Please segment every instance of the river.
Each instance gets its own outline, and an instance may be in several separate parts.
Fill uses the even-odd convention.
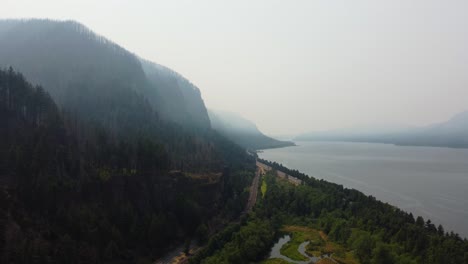
[[[425,220],[430,219],[435,225],[442,224],[446,231],[454,231],[464,237],[468,237],[468,226],[465,221],[468,217],[468,149],[458,149],[427,147],[395,146],[388,144],[362,143],[328,142],[295,142],[299,146],[265,150],[258,155],[263,159],[279,162],[291,169],[296,169],[313,177],[340,184],[346,187],[357,189],[382,201],[387,202],[413,214],[423,216]]]

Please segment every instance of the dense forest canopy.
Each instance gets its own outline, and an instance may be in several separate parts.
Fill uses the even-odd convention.
[[[0,259],[5,263],[124,263],[134,262],[148,263],[171,247],[186,240],[202,239],[212,230],[212,226],[236,217],[243,209],[247,197],[246,186],[250,183],[253,172],[253,158],[241,148],[209,129],[198,130],[159,120],[151,105],[128,101],[143,99],[137,96],[115,101],[108,105],[102,102],[103,112],[141,106],[147,111],[135,112],[137,117],[123,115],[113,124],[98,118],[90,119],[80,111],[71,111],[65,106],[61,109],[41,86],[33,86],[11,68],[0,72],[0,117],[2,124],[0,131],[0,180],[1,184],[0,197]]]
[[[445,232],[442,226],[436,226],[428,219],[414,216],[390,205],[379,201],[356,190],[343,188],[343,186],[310,177],[296,170],[291,170],[277,163],[261,160],[274,169],[263,177],[264,188],[254,213],[238,225],[230,226],[211,239],[207,246],[199,255],[192,259],[191,263],[252,263],[261,261],[268,257],[269,250],[277,238],[283,234],[284,226],[294,226],[298,229],[321,230],[330,241],[323,250],[334,260],[320,263],[370,263],[374,264],[391,263],[419,263],[423,264],[436,263],[468,263],[468,241],[453,232]],[[275,176],[277,169],[303,181],[302,185],[296,186]],[[313,254],[321,245],[318,240],[311,240],[309,244]],[[271,262],[266,261],[261,263],[290,263],[276,259]]]

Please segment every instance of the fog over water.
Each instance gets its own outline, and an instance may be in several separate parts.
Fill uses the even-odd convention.
[[[262,158],[281,163],[287,167],[296,169],[316,178],[340,184],[346,187],[357,189],[378,199],[396,206],[406,211],[412,212],[415,216],[420,215],[436,224],[442,224],[446,231],[453,230],[463,236],[468,238],[468,226],[466,222],[468,215],[468,149],[435,148],[431,147],[404,147],[385,144],[326,142],[297,142],[299,146],[279,149],[266,150],[258,155]]]

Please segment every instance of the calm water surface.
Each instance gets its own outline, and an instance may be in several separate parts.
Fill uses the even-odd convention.
[[[442,224],[447,232],[452,230],[464,237],[468,237],[468,149],[457,149],[426,147],[415,147],[397,146],[386,144],[361,143],[323,142],[296,142],[299,146],[267,150],[258,154],[262,159],[279,162],[292,169],[296,169],[316,178],[340,184],[349,188],[354,188],[359,190],[414,214],[423,216],[425,220],[430,219],[435,225]]]

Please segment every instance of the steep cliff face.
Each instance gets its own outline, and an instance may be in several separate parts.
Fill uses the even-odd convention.
[[[177,73],[167,68],[145,60],[141,60],[130,52],[103,37],[96,34],[84,26],[74,21],[28,20],[2,20],[0,24],[0,66],[5,67],[11,66],[24,74],[27,79],[33,83],[43,85],[53,97],[59,105],[67,105],[69,109],[74,109],[89,115],[90,110],[96,111],[96,104],[114,99],[121,101],[130,93],[144,98],[158,114],[160,118],[175,122],[184,126],[210,127],[209,120],[199,89]]]
[[[152,99],[162,117],[169,120],[172,120],[178,123],[194,125],[200,127],[210,127],[210,121],[199,89],[178,73],[164,66],[142,59],[141,64],[153,91]]]

